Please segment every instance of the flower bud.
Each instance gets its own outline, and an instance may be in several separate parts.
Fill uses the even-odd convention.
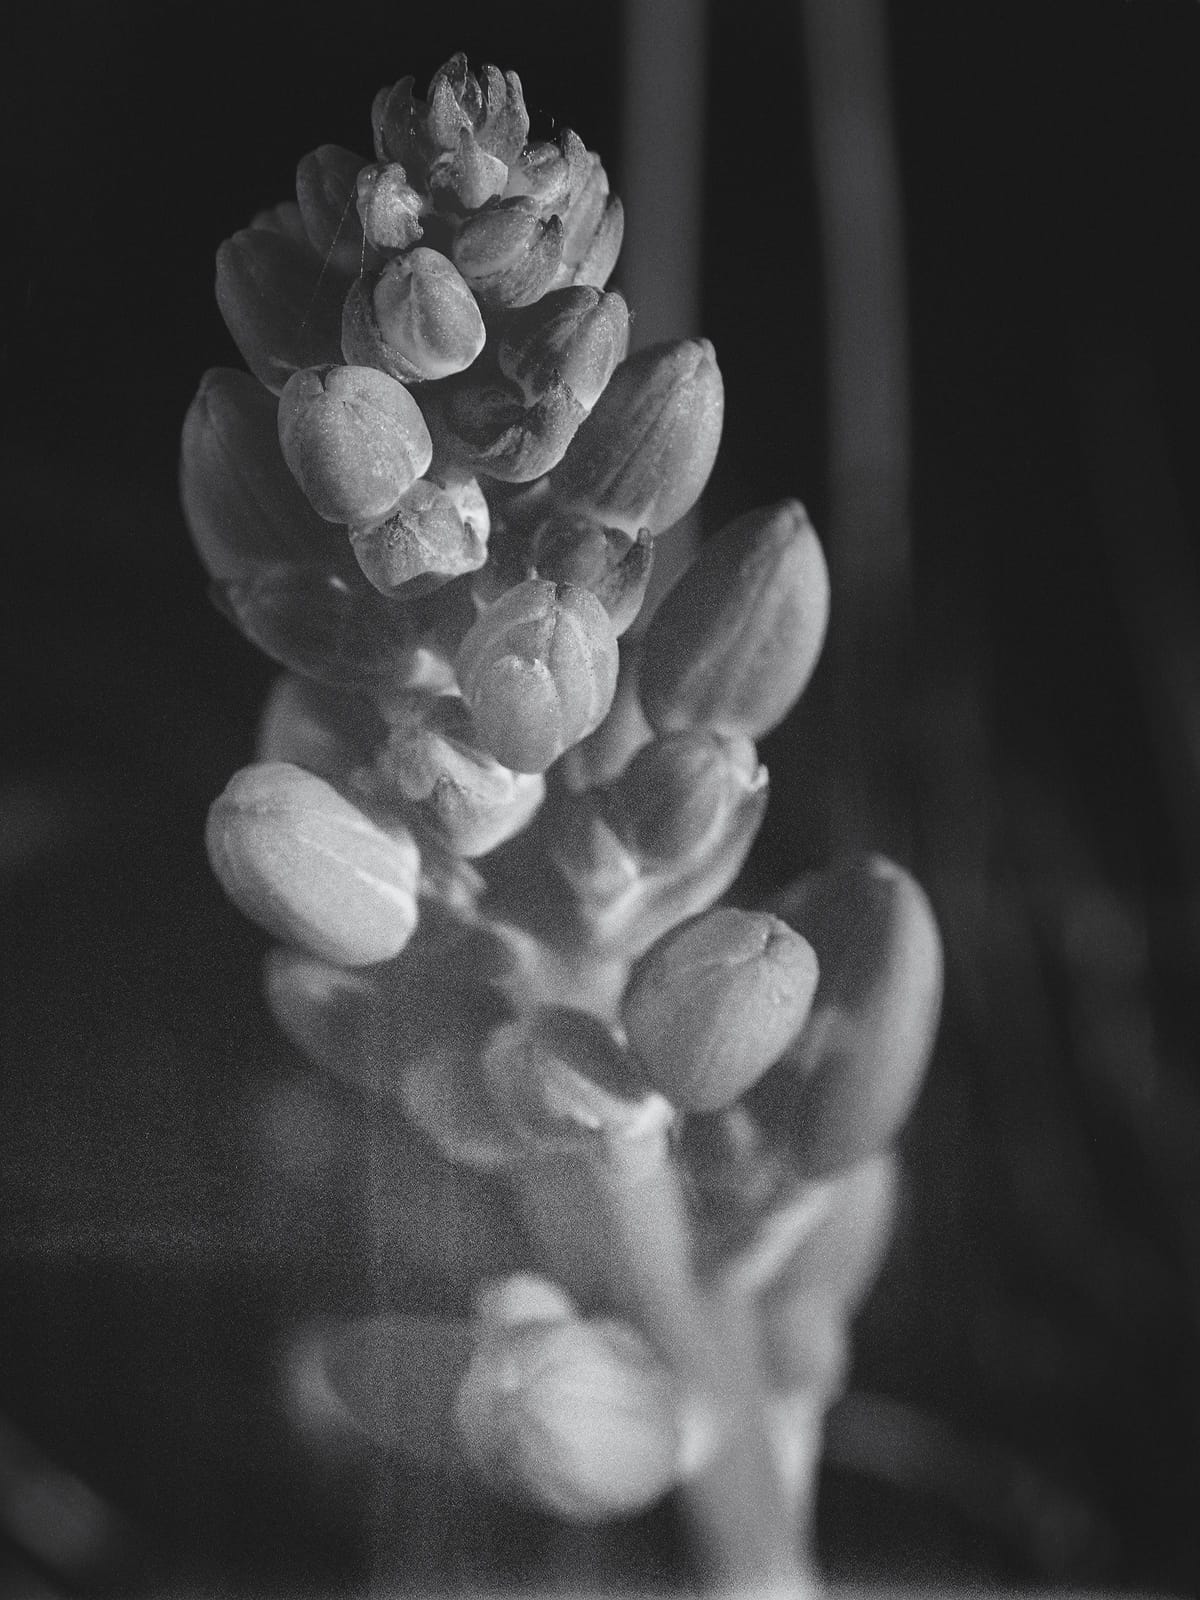
[[[505,1329],[517,1328],[534,1323],[555,1323],[571,1320],[577,1315],[571,1299],[557,1284],[540,1274],[520,1272],[503,1279],[493,1279],[476,1293],[475,1309],[485,1337]]]
[[[622,642],[620,667],[616,692],[608,714],[598,728],[564,757],[560,770],[567,789],[576,794],[611,784],[624,771],[635,754],[652,739],[653,734],[641,710],[636,683],[640,640],[627,638]]]
[[[372,368],[332,365],[296,372],[284,388],[279,407],[279,437],[285,460],[317,513],[330,521],[357,524],[386,517],[409,486],[428,469],[433,445],[419,407],[402,384]]]
[[[808,1016],[817,980],[817,961],[809,944],[777,918],[722,906],[669,933],[635,967],[621,1013],[629,1040],[652,1082],[680,1109],[707,1112],[732,1103],[784,1052]]]
[[[288,763],[267,763],[241,769],[210,809],[206,839],[210,863],[224,890],[239,908],[273,935],[321,959],[347,966],[367,965],[392,958],[404,948],[416,926],[419,859],[415,843],[405,834],[386,835],[325,782]]]
[[[623,231],[623,210],[618,199],[610,196],[607,176],[598,156],[589,151],[587,161],[572,187],[569,201],[560,212],[565,230],[561,273],[567,282],[580,282],[602,289],[619,253]],[[586,261],[591,270],[582,271]]]
[[[453,261],[477,297],[487,306],[512,307],[528,305],[539,298],[550,285],[562,254],[562,224],[556,215],[543,222],[534,203],[523,196],[496,202],[468,217],[453,241]]]
[[[481,382],[470,377],[461,384],[447,386],[430,418],[440,457],[451,459],[467,471],[484,473],[501,481],[523,483],[542,476],[561,460],[586,412],[562,380],[554,377],[541,398],[527,405],[516,385]]]
[[[738,806],[744,795],[761,787],[765,778],[750,740],[726,740],[715,736],[681,733],[655,739],[636,754],[622,776],[603,793],[603,812],[615,834],[645,858],[659,862],[679,862],[704,852],[711,839],[720,833],[730,810]]]
[[[619,656],[616,638],[602,605],[586,590],[533,578],[508,591],[480,617],[461,645],[455,669],[482,741],[497,759],[517,772],[543,772],[567,749],[599,725],[613,700]]]
[[[702,726],[718,733],[760,736],[782,720],[806,686],[823,642],[829,607],[829,578],[819,544],[804,510],[797,501],[783,501],[774,507],[737,518],[708,543],[656,613],[645,635],[638,686],[648,719],[659,731]]]
[[[265,563],[325,564],[332,569],[346,566],[339,542],[313,511],[284,462],[277,436],[277,400],[249,373],[216,368],[206,373],[185,420],[182,440],[181,491],[186,522],[208,573],[218,584],[248,576]]]
[[[382,521],[350,530],[351,545],[361,570],[375,588],[385,595],[394,595],[408,584],[412,595],[422,579],[425,587],[480,568],[486,559],[489,518],[487,504],[474,479],[448,487],[428,478],[420,478],[404,493],[395,509]]]
[[[472,131],[482,150],[507,165],[517,159],[528,135],[529,122],[519,78],[514,72],[503,73],[495,67],[486,64],[479,79],[469,71],[466,55],[459,51],[438,70],[430,84],[428,95],[427,132],[432,143],[442,150],[453,150],[463,129]]]
[[[723,417],[723,387],[710,342],[703,339],[651,346],[620,365],[556,471],[551,486],[560,503],[634,536],[644,527],[654,536],[677,521],[695,502],[708,479],[718,447]]]
[[[365,781],[371,786],[420,805],[422,815],[455,853],[470,859],[487,853],[523,829],[543,801],[545,785],[540,775],[516,774],[479,749],[469,711],[456,695],[411,695],[406,706],[394,709],[388,738]]]
[[[379,596],[352,566],[346,579],[318,567],[266,563],[218,590],[214,598],[246,638],[274,660],[296,672],[336,688],[364,690],[404,687],[422,668],[422,636],[407,606]]]
[[[261,230],[279,234],[298,245],[307,248],[311,242],[303,220],[301,209],[297,202],[285,201],[254,214],[250,224],[250,230]]]
[[[865,1298],[882,1267],[890,1242],[899,1186],[896,1156],[889,1153],[878,1155],[822,1181],[819,1187],[828,1193],[814,1221],[779,1268],[767,1292],[768,1303],[783,1307],[810,1304],[822,1298],[853,1313]],[[807,1183],[806,1190],[818,1187]]]
[[[573,281],[581,285],[603,288],[614,268],[623,242],[624,224],[624,212],[621,200],[612,196],[606,203],[604,211],[581,259],[573,270]]]
[[[507,196],[529,196],[544,215],[553,212],[563,215],[572,197],[588,180],[594,159],[573,130],[563,129],[555,141],[536,141],[528,143],[509,168]]]
[[[672,1120],[666,1100],[647,1086],[641,1073],[598,1016],[582,1011],[557,1006],[544,1007],[495,1028],[485,1048],[481,1072],[496,1109],[519,1139],[536,1151],[587,1149],[603,1138],[631,1139],[660,1131]]]
[[[482,1339],[458,1394],[454,1412],[458,1439],[469,1462],[492,1487],[574,1522],[596,1522],[645,1510],[673,1488],[680,1477],[681,1434],[678,1399],[669,1369],[633,1328],[613,1318],[590,1321],[535,1322]]]
[[[483,321],[473,295],[453,264],[437,251],[422,247],[389,261],[371,291],[365,279],[358,279],[347,296],[343,314],[342,349],[347,361],[380,368],[401,381],[412,382],[442,378],[462,371],[473,363],[486,342]]]
[[[556,583],[570,583],[588,589],[603,605],[618,636],[637,618],[645,595],[653,561],[653,544],[644,529],[634,541],[616,529],[605,528],[584,515],[568,513],[551,517],[534,532],[530,552],[538,576]]]
[[[410,74],[392,86],[379,90],[373,101],[371,114],[375,153],[379,163],[401,163],[417,182],[423,177],[422,151],[424,144],[424,119],[426,108],[423,102],[412,93],[414,79]]]
[[[397,162],[363,166],[355,175],[351,191],[362,237],[376,250],[389,252],[407,250],[423,236],[421,219],[422,197],[408,181],[405,168]]]
[[[469,128],[461,128],[456,149],[442,154],[434,160],[429,172],[429,187],[439,200],[448,199],[460,210],[473,211],[505,193],[510,171],[506,163],[485,152]]]
[[[886,1148],[895,1137],[913,1104],[932,1048],[940,1006],[942,979],[941,945],[933,913],[922,890],[906,872],[881,857],[867,857],[806,877],[784,896],[777,910],[814,948],[821,969],[810,1020],[787,1053],[747,1096],[747,1106],[769,1134],[784,1142],[804,1173],[813,1176],[841,1168]]]
[[[563,381],[586,411],[592,409],[627,350],[629,318],[625,302],[618,293],[601,294],[597,289],[570,287],[549,292],[533,305],[516,310],[506,319],[496,358],[503,374],[522,388],[528,402],[544,394],[557,377]]]
[[[341,273],[327,270],[320,256],[307,244],[274,229],[244,229],[222,244],[217,253],[216,298],[227,327],[253,374],[277,395],[296,371],[339,360],[341,305],[347,285]]]
[[[260,718],[255,749],[256,762],[288,762],[335,783],[345,778],[353,767],[364,761],[383,736],[383,721],[367,699],[328,688],[311,680],[285,673],[275,680]]]
[[[376,239],[365,240],[359,209],[356,205],[362,159],[352,151],[333,144],[325,144],[305,156],[297,168],[297,198],[306,236],[317,255],[345,277],[352,278],[364,270],[366,246],[379,243]],[[378,263],[372,248],[370,266]]]

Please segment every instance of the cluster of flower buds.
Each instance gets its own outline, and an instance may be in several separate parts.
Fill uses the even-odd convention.
[[[782,722],[806,686],[824,642],[830,591],[820,543],[796,500],[752,510],[716,533],[639,632],[655,542],[694,505],[712,469],[722,428],[723,388],[711,344],[689,338],[627,355],[629,312],[606,283],[620,248],[623,215],[599,161],[571,131],[533,139],[518,77],[453,57],[419,98],[407,78],[375,99],[373,160],[324,145],[300,161],[295,200],[263,214],[218,252],[217,301],[251,373],[219,369],[206,375],[183,428],[182,497],[218,605],[284,671],[263,714],[256,758],[212,805],[207,842],[214,871],[231,899],[281,944],[268,956],[267,999],[282,1029],[306,1057],[406,1123],[409,1155],[396,1160],[398,1193],[435,1171],[458,1173],[463,1216],[486,1217],[488,1186],[510,1181],[531,1216],[532,1169],[586,1159],[594,1174],[638,1147],[647,1165],[684,1170],[686,1248],[706,1284],[735,1284],[760,1303],[761,1350],[744,1352],[776,1397],[780,1458],[795,1477],[797,1396],[827,1395],[839,1371],[845,1317],[877,1261],[891,1197],[886,1154],[913,1100],[937,1022],[938,937],[922,892],[899,867],[869,859],[805,877],[767,912],[722,907],[764,817],[768,787],[754,742]],[[640,1510],[686,1477],[688,1385],[652,1316],[638,1331],[639,1295],[585,1319],[553,1287],[522,1280],[483,1296],[477,1321],[445,1339],[464,1353],[442,1418],[485,1481],[569,1518],[589,1520]],[[439,1336],[417,1318],[359,1328],[393,1353],[353,1406],[393,1419],[400,1376]],[[589,1225],[586,1203],[560,1190],[540,1219],[568,1264]],[[342,1332],[326,1377],[366,1371],[357,1334]],[[614,1181],[613,1250],[635,1237]],[[480,1272],[485,1248],[454,1255]]]

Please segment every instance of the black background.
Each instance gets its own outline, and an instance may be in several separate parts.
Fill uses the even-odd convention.
[[[1198,522],[1200,7],[1187,0],[968,5],[899,0],[887,8],[906,237],[913,386],[914,647],[901,752],[911,807],[904,854],[931,890],[948,944],[948,1015],[929,1087],[908,1139],[911,1180],[893,1260],[863,1322],[854,1389],[902,1402],[892,1433],[834,1426],[822,1506],[822,1547],[840,1575],[1190,1590],[1197,1568],[1193,1511],[1200,1498],[1200,1086],[1194,1054],[1200,893],[1200,677]],[[200,842],[207,803],[244,759],[270,670],[211,608],[176,505],[177,430],[202,369],[237,359],[212,299],[212,250],[257,209],[287,197],[297,156],[326,140],[366,149],[374,89],[410,70],[422,81],[454,48],[519,69],[536,122],[562,115],[619,169],[620,17],[617,6],[161,5],[118,3],[28,8],[6,55],[3,298],[2,877],[0,1409],[44,1454],[89,1481],[122,1517],[121,1582],[296,1586],[353,1581],[359,1556],[357,1512],[344,1478],[296,1451],[271,1396],[279,1329],[295,1314],[356,1304],[366,1294],[351,1180],[286,1157],[288,1118],[313,1111],[310,1087],[274,1039],[257,997],[258,936],[231,915],[209,877]],[[704,321],[727,379],[727,424],[707,521],[791,492],[803,495],[820,529],[827,495],[822,284],[797,7],[713,0],[706,132]],[[767,888],[824,854],[838,797],[812,774],[803,715],[768,742],[775,800],[747,890]],[[64,1580],[13,1547],[14,1583]]]

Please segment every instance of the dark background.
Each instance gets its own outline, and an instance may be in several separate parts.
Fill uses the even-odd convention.
[[[829,1567],[840,1576],[1191,1591],[1200,1565],[1200,1085],[1195,1054],[1200,926],[1200,573],[1198,562],[1200,7],[1188,0],[973,5],[900,0],[886,8],[905,236],[912,377],[912,606],[899,677],[864,671],[854,693],[893,710],[888,764],[902,791],[875,841],[896,849],[930,888],[948,945],[947,1011],[938,1057],[907,1143],[910,1179],[893,1258],[862,1321],[852,1397],[833,1422],[819,1527]],[[278,1404],[277,1349],[293,1318],[367,1303],[347,1109],[316,1091],[273,1035],[258,998],[258,936],[232,915],[208,875],[201,844],[206,805],[245,758],[270,670],[211,608],[176,505],[177,430],[202,369],[237,359],[212,299],[212,250],[257,209],[288,196],[297,157],[325,140],[366,150],[374,89],[410,70],[423,82],[452,49],[518,68],[542,132],[561,114],[619,175],[620,8],[605,6],[151,4],[31,7],[4,58],[3,607],[4,746],[0,756],[0,1058],[0,1475],[45,1484],[47,1462],[91,1486],[94,1537],[71,1556],[60,1496],[43,1522],[0,1517],[0,1576],[18,1594],[206,1580],[224,1591],[348,1584],[360,1574],[362,1514],[350,1472],[299,1449]],[[714,0],[707,85],[703,321],[726,374],[727,425],[706,519],[800,492],[820,530],[829,499],[825,311],[799,8],[756,0]],[[812,705],[768,742],[775,798],[746,892],[769,887],[843,843],[835,696],[818,676]],[[506,1542],[507,1577],[538,1577],[537,1527]],[[415,1583],[441,1571],[432,1534],[411,1558]]]

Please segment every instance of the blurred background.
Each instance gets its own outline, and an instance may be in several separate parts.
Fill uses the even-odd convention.
[[[0,754],[0,1593],[349,1592],[362,1582],[368,1500],[356,1464],[320,1455],[287,1423],[278,1372],[289,1329],[308,1317],[372,1304],[355,1113],[276,1039],[259,997],[260,937],[231,912],[208,874],[201,842],[207,804],[246,758],[271,669],[211,607],[176,504],[177,431],[202,370],[238,361],[212,299],[212,255],[219,240],[289,193],[299,155],[327,140],[367,151],[374,90],[410,71],[421,85],[454,49],[519,70],[539,134],[567,120],[603,157],[630,210],[616,282],[641,312],[638,339],[702,331],[715,342],[727,385],[727,431],[697,532],[749,506],[799,493],[826,541],[835,582],[829,653],[801,710],[767,742],[773,808],[742,888],[747,901],[844,847],[883,847],[913,868],[932,895],[948,948],[947,1014],[928,1086],[905,1142],[907,1181],[894,1251],[859,1325],[851,1390],[832,1418],[817,1533],[826,1569],[848,1582],[1193,1592],[1200,1566],[1200,450],[1197,177],[1200,148],[1200,6],[1189,0],[1048,0],[965,6],[946,0],[638,0],[632,4],[255,5],[65,1],[22,11],[6,55],[4,405],[4,741]],[[549,1526],[486,1507],[470,1537],[445,1530],[453,1485],[408,1483],[400,1566],[410,1587],[546,1581],[571,1563]],[[670,1572],[670,1510],[631,1531],[629,1583]],[[396,1263],[396,1289],[427,1305],[440,1292],[430,1264]]]

